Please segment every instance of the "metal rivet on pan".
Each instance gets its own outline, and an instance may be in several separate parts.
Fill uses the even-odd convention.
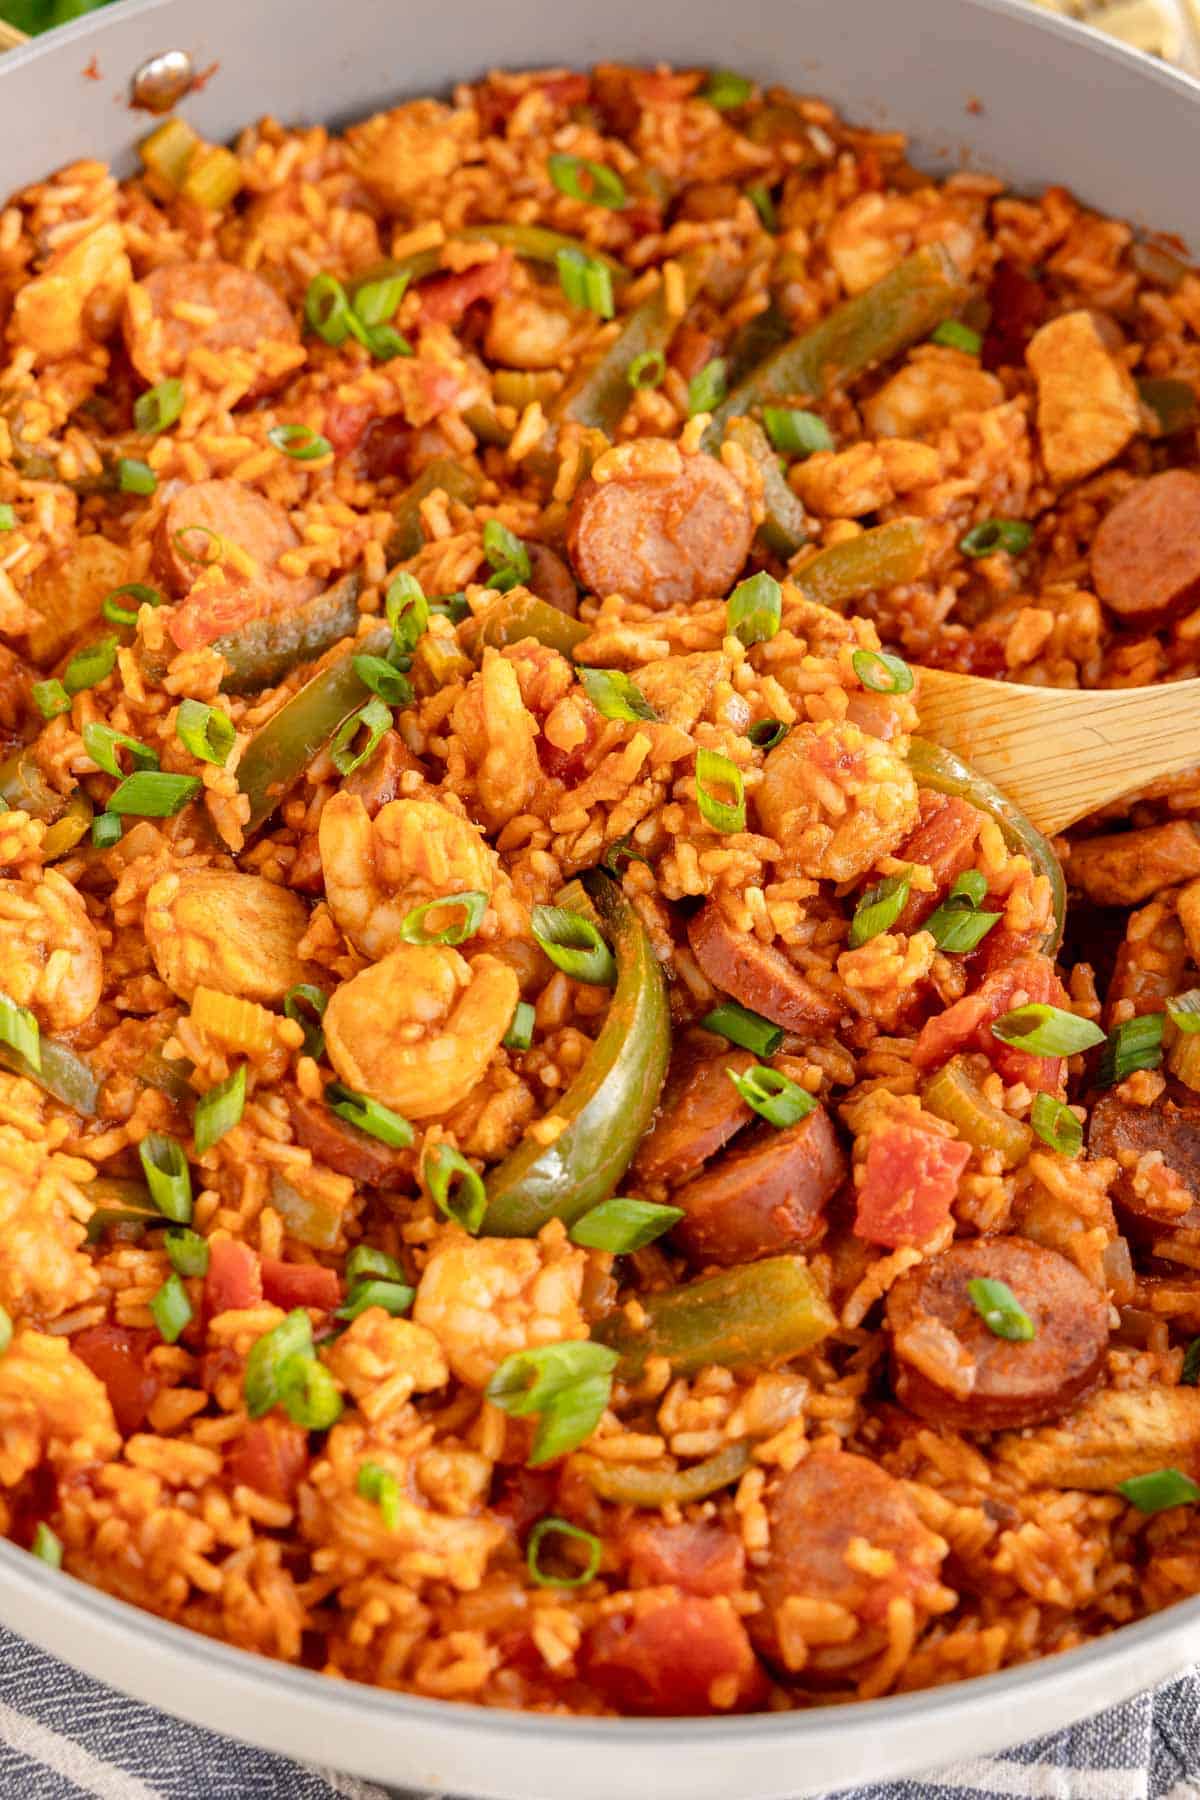
[[[166,113],[183,98],[190,88],[193,77],[193,66],[190,56],[182,50],[169,50],[150,58],[138,68],[132,79],[132,100],[134,105],[155,113]]]

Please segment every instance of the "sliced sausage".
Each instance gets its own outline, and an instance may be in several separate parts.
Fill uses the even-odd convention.
[[[805,1033],[833,1027],[841,1016],[841,1009],[801,975],[781,952],[728,925],[717,902],[711,899],[688,923],[688,941],[703,973],[713,985],[786,1030]]]
[[[765,1608],[751,1623],[759,1652],[786,1667],[803,1668],[806,1676],[832,1676],[875,1655],[887,1643],[886,1624],[889,1603],[898,1597],[912,1600],[920,1626],[932,1612],[944,1610],[950,1598],[937,1579],[948,1545],[924,1525],[901,1483],[867,1458],[846,1452],[817,1450],[784,1476],[767,1501],[771,1545],[758,1584]],[[792,1597],[836,1604],[854,1617],[858,1627],[840,1642],[805,1645],[789,1627],[786,1604]],[[863,1557],[852,1554],[854,1540],[889,1556]]]
[[[945,896],[955,879],[973,864],[981,823],[981,813],[960,797],[922,791],[920,798],[920,824],[897,848],[893,855],[904,864],[928,866],[934,876],[935,886],[931,892],[912,891],[892,930],[911,933],[919,929]]]
[[[528,541],[525,547],[529,558],[531,571],[527,586],[536,596],[566,615],[573,617],[577,616],[579,597],[575,582],[563,559],[546,545]]]
[[[415,1164],[412,1152],[394,1148],[344,1122],[321,1103],[297,1095],[289,1101],[289,1109],[296,1141],[326,1167],[366,1186],[392,1188],[405,1185],[413,1175]]]
[[[655,1123],[640,1145],[630,1172],[639,1182],[679,1184],[688,1180],[740,1130],[752,1122],[754,1115],[729,1078],[729,1069],[743,1075],[757,1060],[749,1052],[731,1047],[724,1053],[698,1049],[694,1043],[685,1041],[675,1050]]]
[[[674,459],[677,471],[663,476],[620,476],[601,482],[589,476],[578,489],[571,506],[567,538],[569,555],[584,589],[602,597],[619,592],[632,602],[658,610],[690,605],[708,596],[724,596],[745,564],[755,526],[748,496],[730,472],[716,458],[700,454]],[[639,439],[638,451],[656,442]]]
[[[1091,1109],[1088,1131],[1089,1149],[1093,1156],[1113,1157],[1121,1168],[1111,1196],[1120,1225],[1130,1238],[1169,1256],[1171,1240],[1185,1233],[1189,1241],[1200,1242],[1200,1105],[1180,1105],[1168,1098],[1153,1108],[1134,1106],[1112,1093],[1103,1095]],[[1185,1210],[1171,1209],[1180,1186],[1192,1195],[1192,1204]],[[1140,1159],[1149,1156],[1156,1159],[1139,1171]]]
[[[155,555],[160,574],[176,596],[187,595],[202,573],[216,567],[231,584],[246,584],[250,578],[243,571],[240,560],[223,560],[217,538],[253,560],[260,572],[253,580],[270,586],[285,584],[289,592],[299,584],[277,569],[279,556],[298,547],[301,540],[281,507],[239,482],[226,479],[208,479],[181,489],[166,505],[155,541]]]
[[[672,1200],[687,1214],[674,1228],[673,1237],[692,1262],[733,1265],[812,1244],[823,1234],[825,1206],[847,1177],[847,1161],[826,1110],[819,1106],[805,1118],[782,1130],[766,1125],[750,1133],[715,1164],[672,1193]]]
[[[1015,1236],[959,1243],[902,1277],[889,1292],[886,1317],[892,1343],[892,1374],[897,1398],[907,1409],[934,1424],[974,1433],[1033,1425],[1060,1415],[1096,1381],[1103,1367],[1108,1343],[1108,1302],[1076,1267],[1059,1253]],[[967,1286],[974,1279],[1004,1281],[1035,1326],[1034,1337],[1013,1342],[992,1332],[972,1301]]]
[[[1163,888],[1200,876],[1200,828],[1188,821],[1176,821],[1139,830],[1104,834],[1072,844],[1068,868],[1071,885],[1079,889],[1096,905],[1135,906]]]
[[[133,291],[149,301],[149,318],[142,305],[126,303],[122,330],[134,369],[150,384],[182,373],[189,353],[199,347],[216,353],[235,348],[258,353],[266,343],[299,344],[299,326],[285,301],[264,279],[254,273],[222,261],[187,261],[165,265],[151,272]],[[264,375],[256,384],[253,393],[268,392],[277,382]]]
[[[623,1538],[635,1583],[648,1586],[672,1585],[698,1597],[737,1593],[742,1585],[746,1558],[740,1536],[727,1527],[716,1522],[665,1524],[658,1520],[637,1519]]]
[[[1092,543],[1091,565],[1094,590],[1109,607],[1121,616],[1140,617],[1173,613],[1195,604],[1200,597],[1200,476],[1187,470],[1173,469],[1154,475],[1132,487],[1103,519]]]
[[[609,1615],[592,1627],[585,1638],[582,1659],[587,1677],[613,1706],[622,1712],[645,1715],[696,1716],[721,1711],[742,1710],[765,1700],[766,1683],[741,1620],[726,1598],[686,1597],[665,1600],[631,1615]]]

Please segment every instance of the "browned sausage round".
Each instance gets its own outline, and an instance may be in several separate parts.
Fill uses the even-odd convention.
[[[1155,475],[1133,486],[1104,518],[1093,540],[1091,558],[1092,575],[1096,594],[1121,616],[1153,615],[1193,605],[1200,594],[1200,475],[1175,468]]]
[[[717,459],[700,454],[682,457],[677,473],[663,477],[614,478],[600,483],[590,477],[579,487],[571,506],[566,542],[578,579],[587,590],[602,597],[619,592],[630,601],[661,610],[725,594],[743,567],[755,529],[749,499],[735,478]]]
[[[415,1169],[413,1152],[392,1148],[349,1124],[343,1123],[322,1104],[296,1095],[288,1103],[296,1141],[328,1168],[367,1186],[385,1188],[403,1186],[412,1179]]]
[[[1170,1099],[1152,1108],[1131,1105],[1111,1093],[1101,1097],[1090,1111],[1088,1147],[1094,1156],[1113,1157],[1121,1168],[1112,1192],[1114,1207],[1123,1230],[1135,1240],[1169,1255],[1170,1241],[1185,1233],[1187,1242],[1200,1245],[1200,1106],[1179,1105]],[[1161,1184],[1138,1177],[1137,1165],[1141,1157],[1158,1152],[1166,1168],[1160,1172],[1151,1166],[1150,1174],[1160,1174]],[[1174,1195],[1181,1186],[1192,1198],[1187,1210],[1172,1211],[1154,1203],[1157,1197]]]
[[[755,1059],[749,1052],[731,1047],[725,1052],[713,1052],[685,1041],[675,1050],[655,1123],[640,1145],[630,1172],[641,1183],[684,1183],[755,1116],[739,1094],[726,1072],[731,1069],[741,1074],[754,1065]]]
[[[729,925],[716,902],[710,899],[687,925],[690,946],[707,980],[748,1007],[789,1031],[801,1032],[833,1027],[841,1016],[840,1008],[805,979],[780,951]]]
[[[886,1618],[892,1599],[910,1598],[920,1626],[934,1612],[944,1611],[953,1598],[937,1580],[947,1543],[924,1525],[901,1483],[864,1457],[845,1452],[815,1451],[784,1477],[769,1498],[770,1549],[758,1583],[765,1609],[751,1619],[751,1633],[760,1652],[786,1667],[803,1668],[806,1676],[832,1676],[873,1656],[886,1644]],[[834,1603],[856,1617],[858,1626],[845,1641],[804,1647],[802,1633],[789,1630],[786,1602],[792,1597]],[[855,1539],[874,1552],[878,1566],[852,1552]]]
[[[252,558],[261,572],[253,578],[255,586],[267,585],[295,598],[295,589],[308,585],[282,573],[277,566],[280,554],[298,546],[300,539],[282,508],[235,480],[211,479],[192,484],[176,493],[165,508],[154,546],[161,575],[176,595],[187,595],[210,560],[219,557],[213,534]],[[225,573],[234,583],[245,579],[237,563],[223,564]]]
[[[687,1214],[675,1227],[672,1236],[692,1262],[732,1265],[812,1244],[823,1234],[825,1206],[846,1178],[848,1165],[827,1112],[820,1106],[805,1118],[784,1130],[765,1125],[744,1138],[713,1165],[673,1192],[671,1200]]]
[[[233,348],[256,352],[266,343],[298,344],[299,326],[286,303],[261,276],[222,261],[188,261],[165,265],[151,272],[140,285],[141,292],[149,299],[153,318],[146,324],[139,309],[126,304],[122,329],[131,361],[144,380],[152,383],[182,373],[189,353],[198,346],[218,353]],[[276,383],[261,378],[252,392],[263,393]]]
[[[903,1277],[890,1291],[886,1319],[892,1339],[894,1387],[904,1407],[935,1424],[975,1432],[1023,1427],[1057,1417],[1097,1380],[1108,1346],[1108,1303],[1072,1262],[1056,1252],[1015,1236],[959,1243]],[[1032,1340],[1012,1341],[992,1333],[970,1298],[967,1285],[976,1278],[1004,1281],[1036,1328]]]
[[[527,586],[535,595],[566,615],[573,617],[578,613],[578,592],[573,578],[563,559],[553,550],[539,543],[527,541],[525,547],[530,560],[531,572]]]

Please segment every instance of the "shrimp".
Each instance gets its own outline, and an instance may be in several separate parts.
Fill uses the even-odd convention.
[[[433,1253],[420,1280],[412,1316],[437,1338],[454,1374],[472,1388],[483,1389],[504,1357],[519,1351],[561,1341],[585,1338],[589,1332],[580,1307],[586,1256],[567,1242],[560,1229],[557,1239],[552,1233],[538,1240],[484,1238],[471,1240],[457,1233],[449,1234]]]
[[[485,351],[490,361],[521,370],[551,370],[560,365],[564,348],[575,327],[571,314],[562,306],[531,294],[502,294],[495,300],[484,344]]]
[[[447,895],[476,891],[491,897],[495,881],[496,856],[473,825],[436,801],[404,798],[387,802],[372,821],[359,795],[341,791],[329,800],[320,816],[319,845],[327,899],[335,919],[358,950],[376,960],[403,942],[402,929],[406,915],[418,904]],[[431,929],[438,927],[439,914],[429,919]]]
[[[453,729],[462,738],[476,767],[475,784],[480,807],[488,826],[495,831],[528,807],[542,780],[536,749],[537,724],[524,705],[514,663],[490,648],[484,654],[482,667],[456,704],[453,715]]]
[[[296,894],[262,877],[215,869],[195,869],[164,876],[151,887],[146,897],[145,932],[159,977],[181,998],[189,1002],[198,984],[269,1005],[281,1002],[290,988],[308,979],[308,971],[297,951],[308,924],[307,909]]]
[[[54,254],[41,274],[20,287],[13,304],[13,331],[18,341],[26,344],[44,361],[82,353],[93,340],[103,337],[114,320],[133,275],[125,250],[123,228],[115,222],[106,222],[67,248]]]
[[[909,362],[863,403],[862,414],[873,437],[920,438],[931,436],[959,413],[986,411],[1003,403],[1006,391],[997,378],[981,368],[975,358],[953,349],[926,345],[913,354]]]
[[[413,1120],[442,1116],[461,1103],[482,1078],[511,1021],[519,995],[519,979],[510,965],[491,955],[478,955],[471,964],[449,947],[400,945],[379,961],[341,985],[330,1000],[324,1019],[328,1055],[337,1073],[346,1084]]]
[[[46,869],[40,880],[12,879],[0,881],[0,987],[16,1004],[32,1009],[40,1025],[53,1032],[81,1025],[96,1009],[103,987],[103,961],[100,940],[78,891],[53,869]]]
[[[826,242],[829,258],[846,292],[854,296],[866,290],[900,263],[915,248],[936,241],[944,244],[963,273],[969,273],[980,237],[983,218],[982,203],[971,196],[955,196],[929,188],[907,194],[887,196],[873,192],[863,194],[840,213],[829,229]]]

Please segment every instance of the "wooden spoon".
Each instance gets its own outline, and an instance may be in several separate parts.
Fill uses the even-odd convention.
[[[937,670],[919,670],[919,710],[923,735],[955,752],[998,786],[1044,833],[1058,832],[1090,812],[1163,777],[1200,764],[1200,678],[1149,687],[1085,690],[1024,686]]]

